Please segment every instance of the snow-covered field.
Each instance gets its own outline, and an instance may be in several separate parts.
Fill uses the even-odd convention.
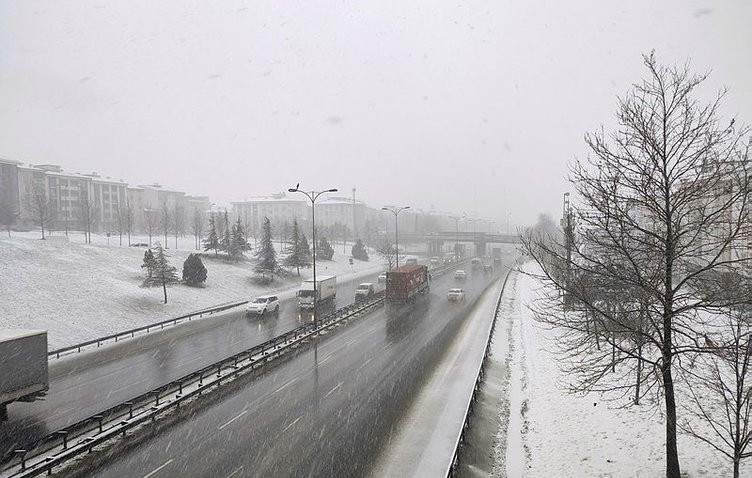
[[[209,276],[203,289],[176,284],[168,288],[168,304],[163,304],[162,288],[141,288],[144,274],[141,268],[145,247],[119,246],[118,236],[108,238],[103,235],[92,235],[92,245],[84,244],[83,234],[71,234],[68,240],[59,233],[44,241],[39,240],[39,232],[21,233],[14,232],[9,239],[4,233],[0,238],[0,262],[2,269],[0,284],[0,328],[27,328],[48,330],[49,347],[53,349],[180,315],[226,302],[247,299],[264,292],[296,289],[301,280],[294,276],[282,280],[277,278],[268,288],[252,282],[252,264],[248,262],[232,263],[224,260],[203,259]],[[334,261],[317,262],[317,273],[338,274],[340,281],[354,280],[360,275],[384,269],[379,258],[372,254],[370,262],[355,261],[351,266],[341,245],[336,243]],[[182,273],[182,263],[193,250],[193,238],[180,238],[176,250],[174,237],[167,240],[170,263]],[[132,242],[148,242],[148,237],[132,237]],[[301,270],[301,276],[308,277],[312,270]]]
[[[513,272],[504,295],[501,318],[512,322],[497,324],[496,335],[509,335],[509,348],[495,336],[493,352],[498,360],[510,359],[510,382],[507,388],[511,412],[508,417],[508,430],[502,411],[497,458],[503,468],[494,476],[523,477],[660,477],[665,475],[664,446],[664,420],[661,412],[647,404],[637,407],[623,408],[594,394],[583,396],[569,394],[566,390],[568,379],[558,367],[553,345],[557,339],[557,332],[543,329],[534,319],[528,305],[535,300],[540,284],[531,276]],[[729,460],[692,438],[680,434],[678,446],[683,475],[690,477],[732,477],[732,466]],[[749,476],[750,468],[743,463],[741,476]],[[528,262],[521,268],[532,272],[536,267]]]

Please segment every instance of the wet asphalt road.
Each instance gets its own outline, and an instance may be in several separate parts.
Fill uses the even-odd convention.
[[[130,339],[98,349],[50,361],[50,388],[44,400],[31,403],[16,403],[8,405],[8,422],[0,422],[0,458],[52,432],[79,421],[236,353],[264,342],[298,326],[311,318],[299,315],[296,298],[281,302],[279,317],[245,318],[244,307]],[[377,274],[368,277],[338,283],[336,305],[340,307],[353,302],[355,289],[360,282],[376,282]]]
[[[60,472],[63,476],[127,477],[172,477],[315,476],[328,477],[364,475],[387,442],[390,433],[461,324],[474,300],[482,293],[491,278],[472,273],[463,285],[468,291],[468,300],[463,304],[448,304],[445,295],[448,288],[457,286],[450,274],[434,280],[430,296],[410,309],[383,308],[356,321],[272,365],[261,373],[244,377],[220,391],[206,396],[199,403],[184,408],[169,419],[161,420],[156,429],[127,438],[107,450],[95,452],[90,458],[74,467]],[[507,269],[498,267],[497,275]]]

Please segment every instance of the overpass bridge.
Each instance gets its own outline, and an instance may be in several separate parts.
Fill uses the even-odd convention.
[[[400,243],[408,243],[412,244],[421,243],[427,244],[429,253],[436,254],[445,252],[445,245],[449,245],[454,251],[454,246],[462,250],[466,244],[473,244],[475,247],[475,255],[485,255],[489,244],[518,244],[521,242],[518,234],[502,234],[483,232],[464,232],[450,231],[448,232],[440,232],[417,234],[413,233],[401,234],[399,236]]]

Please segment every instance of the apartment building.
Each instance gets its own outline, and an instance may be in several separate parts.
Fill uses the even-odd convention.
[[[12,160],[0,158],[0,219],[5,218],[6,221],[13,217],[17,218],[20,213],[21,208],[18,181],[18,172],[19,162]]]
[[[292,223],[295,219],[299,222],[304,222],[308,218],[310,214],[307,202],[302,199],[295,198],[282,194],[264,197],[256,197],[244,201],[232,202],[232,214],[234,220],[239,219],[250,228],[251,232],[259,231],[263,223],[264,217],[268,217],[273,224]]]

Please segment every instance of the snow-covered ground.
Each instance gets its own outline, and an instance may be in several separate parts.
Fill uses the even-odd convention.
[[[296,289],[301,280],[295,276],[276,280],[266,288],[252,282],[252,262],[231,263],[224,260],[203,259],[209,273],[204,288],[175,285],[168,288],[168,304],[163,304],[162,288],[141,288],[144,274],[141,268],[145,247],[119,246],[118,236],[108,238],[103,235],[92,235],[92,245],[84,244],[83,234],[71,234],[67,240],[60,232],[42,242],[38,232],[20,233],[14,232],[10,238],[3,233],[0,237],[0,262],[3,272],[0,287],[0,328],[27,328],[48,330],[49,347],[53,349],[180,315],[226,302],[246,299],[265,292]],[[349,254],[343,253],[343,244],[336,244],[334,260],[317,262],[317,273],[337,274],[341,281],[356,280],[358,276],[385,269],[375,253],[369,262],[354,261],[353,265],[348,264]],[[179,238],[176,250],[174,237],[167,240],[171,263],[181,275],[183,262],[193,250],[194,244],[192,237]],[[148,242],[148,237],[132,237],[132,242]],[[301,270],[302,277],[310,275],[311,269]]]
[[[558,367],[553,345],[557,339],[557,331],[543,329],[534,319],[528,305],[535,300],[540,284],[531,276],[513,272],[505,292],[499,320],[512,321],[497,324],[492,350],[497,360],[510,359],[509,383],[507,387],[509,409],[501,411],[494,476],[514,478],[523,477],[657,477],[665,475],[664,420],[660,411],[647,404],[638,407],[624,408],[595,394],[580,396],[566,393],[568,378]],[[678,444],[682,471],[686,477],[732,477],[731,462],[708,447],[685,435],[680,435]],[[749,476],[750,467],[743,464],[741,476]],[[537,270],[533,264],[527,263],[521,269],[529,271]]]

